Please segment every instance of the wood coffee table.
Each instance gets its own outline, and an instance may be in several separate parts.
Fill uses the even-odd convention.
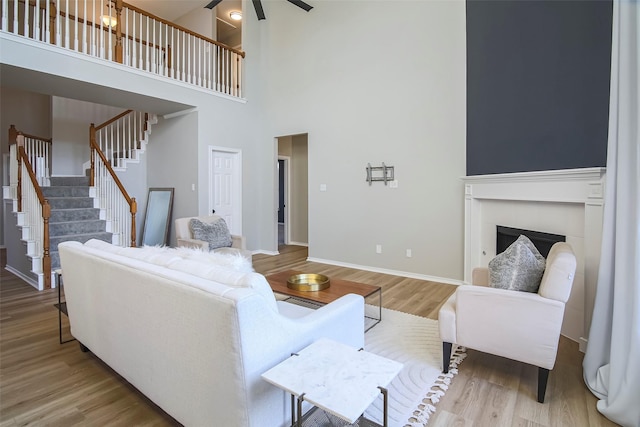
[[[381,321],[381,287],[334,278],[330,278],[330,284],[329,288],[319,291],[298,291],[287,287],[287,280],[293,275],[303,273],[295,270],[289,270],[266,276],[267,281],[270,285],[273,292],[287,296],[287,301],[313,308],[328,304],[347,294],[356,294],[365,297],[365,331],[367,331]]]

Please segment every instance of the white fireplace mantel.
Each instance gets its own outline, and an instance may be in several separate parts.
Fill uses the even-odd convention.
[[[605,168],[592,168],[526,172],[471,176],[463,177],[465,192],[465,240],[464,281],[470,283],[473,268],[486,265],[495,255],[495,226],[499,225],[566,235],[576,254],[578,266],[571,298],[567,305],[563,334],[584,345],[584,337],[588,331],[595,293],[602,235],[602,219],[605,184]]]

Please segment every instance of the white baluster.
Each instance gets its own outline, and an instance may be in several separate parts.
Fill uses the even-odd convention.
[[[38,40],[40,40],[40,2],[39,0],[35,0],[35,5],[33,17],[34,18],[33,39]]]
[[[86,54],[88,53],[87,34],[88,17],[86,16],[87,6],[87,0],[84,0],[84,5],[83,10],[85,14],[84,22],[83,22],[82,43],[82,52]]]
[[[18,6],[19,2],[14,0],[14,5],[13,10],[14,8],[13,19],[13,25],[12,29],[14,34],[18,34],[19,32],[19,26],[18,17],[19,15],[18,10]]]
[[[23,35],[28,38],[30,36],[29,21],[29,8],[30,10],[29,2],[25,2],[24,23],[24,31]]]
[[[99,52],[98,57],[103,58],[105,58],[105,54],[104,49],[105,49],[104,34],[104,23],[101,15],[100,17],[96,17],[99,19]],[[100,7],[99,9],[101,14],[103,13],[104,9],[103,0],[100,0]]]
[[[75,0],[75,10],[74,15],[75,13],[74,20],[74,50],[77,51],[79,50],[78,35],[78,19],[79,21],[78,12],[78,0]]]

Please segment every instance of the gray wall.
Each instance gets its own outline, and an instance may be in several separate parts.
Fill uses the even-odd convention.
[[[465,53],[465,4],[459,1],[319,1],[311,12],[301,14],[299,9],[286,2],[263,2],[268,20],[259,23],[259,52],[264,52],[260,81],[265,89],[264,127],[260,144],[273,150],[273,138],[282,135],[308,134],[309,256],[314,259],[456,280],[463,277],[463,186],[460,177],[465,175],[465,124],[466,120]],[[271,175],[262,185],[263,193],[269,196],[263,205],[268,229],[273,231],[276,220],[275,155],[266,156]],[[379,182],[369,186],[365,181],[367,162],[377,166],[383,162],[394,166],[399,187],[393,189]],[[248,18],[245,29],[257,27]],[[375,253],[377,243],[383,246],[382,254]],[[257,52],[247,47],[248,59]],[[406,257],[406,249],[412,249],[412,257]],[[324,183],[326,191],[319,190]]]
[[[467,1],[467,175],[606,166],[611,43],[612,1],[484,1]]]

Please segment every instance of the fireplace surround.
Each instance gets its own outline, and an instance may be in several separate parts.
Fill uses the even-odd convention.
[[[557,242],[566,242],[566,236],[562,235],[533,230],[528,230],[497,225],[496,228],[496,255],[507,249],[511,244],[517,240],[520,235],[523,235],[529,238],[541,255],[546,258],[553,244]]]
[[[563,335],[580,343],[580,348],[584,350],[592,313],[600,254],[604,195],[605,168],[584,168],[578,169],[527,172],[471,176],[463,177],[465,196],[465,232],[464,283],[471,283],[471,273],[474,267],[485,267],[496,254],[497,226],[529,230],[538,230],[563,236],[576,253],[577,269],[571,295],[567,303],[562,330]]]

